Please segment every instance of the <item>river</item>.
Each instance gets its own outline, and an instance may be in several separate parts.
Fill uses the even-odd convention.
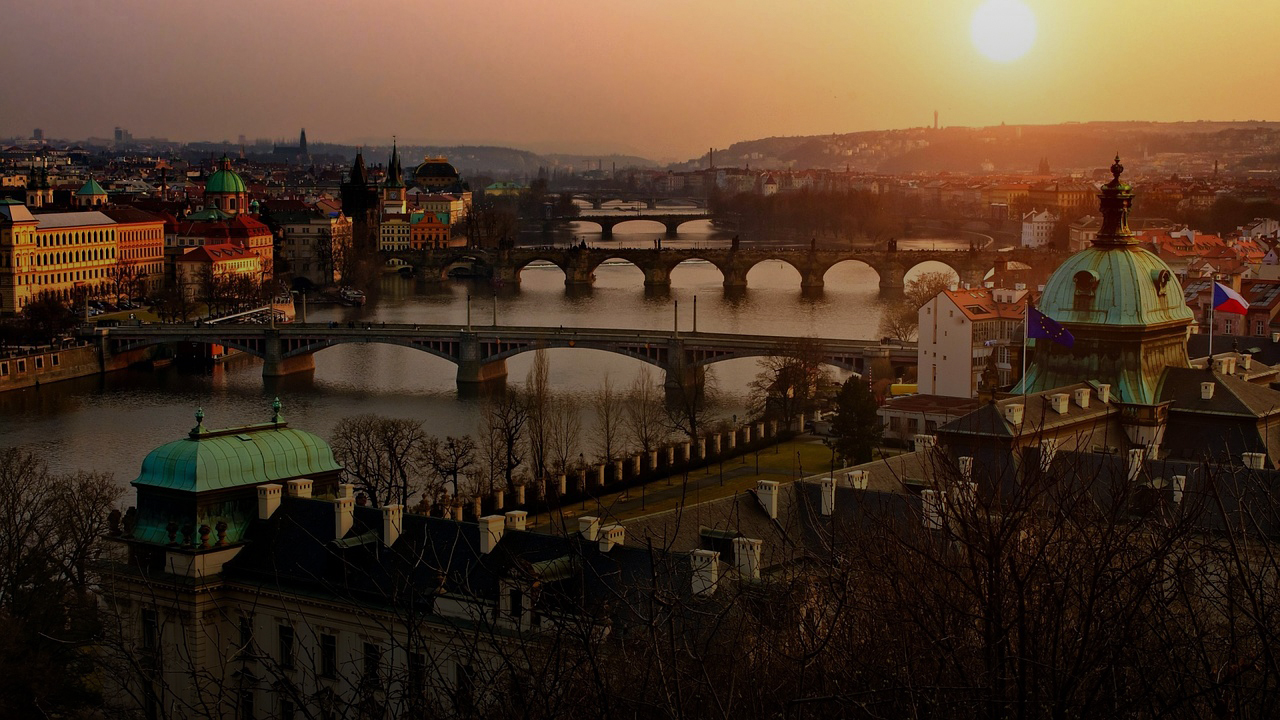
[[[315,355],[316,372],[264,383],[258,361],[248,358],[202,372],[173,366],[150,371],[132,370],[0,394],[0,447],[23,446],[40,450],[56,471],[84,469],[112,472],[123,485],[135,478],[147,451],[184,436],[193,425],[196,408],[203,408],[207,428],[268,421],[272,397],[279,395],[289,424],[327,438],[340,418],[361,413],[414,418],[435,435],[474,433],[478,422],[478,402],[457,397],[453,364],[409,348],[372,344],[335,346]],[[751,269],[745,294],[726,297],[716,267],[702,262],[686,262],[673,271],[671,292],[659,298],[647,294],[643,287],[643,273],[630,264],[609,262],[599,268],[591,292],[567,294],[562,273],[553,266],[531,266],[522,273],[520,288],[495,296],[486,284],[461,281],[427,287],[393,274],[385,276],[379,301],[363,308],[309,307],[308,321],[349,320],[423,323],[465,323],[469,296],[472,324],[490,324],[496,315],[499,324],[659,329],[673,326],[678,301],[680,329],[693,330],[695,297],[699,331],[850,338],[874,338],[882,308],[875,271],[856,262],[841,263],[826,274],[826,290],[818,297],[803,297],[798,272],[782,262],[768,261]],[[558,349],[548,351],[551,382],[556,391],[586,396],[602,384],[606,376],[622,390],[647,366],[627,357],[591,350]],[[755,360],[734,360],[713,365],[724,417],[744,411],[748,383],[759,370]],[[574,241],[584,239],[594,246],[648,246],[664,229],[655,222],[619,225],[611,241],[575,230]],[[666,247],[724,244],[728,239],[714,234],[708,222],[686,223],[679,239],[663,239]],[[510,386],[522,384],[534,357],[528,353],[507,360]],[[951,245],[947,241],[915,240],[901,248]],[[922,265],[915,272],[945,268]]]

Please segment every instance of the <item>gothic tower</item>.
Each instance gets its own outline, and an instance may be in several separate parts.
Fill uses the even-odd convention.
[[[393,149],[388,163],[387,176],[382,189],[382,214],[404,214],[407,210],[406,186],[403,177],[403,172],[397,146],[393,138]]]
[[[369,181],[368,173],[361,151],[358,151],[347,181],[342,183],[340,190],[343,212],[352,221],[353,245],[358,251],[371,252],[376,249],[379,220],[379,200],[377,187]]]

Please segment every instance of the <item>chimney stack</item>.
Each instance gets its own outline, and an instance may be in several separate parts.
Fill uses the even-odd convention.
[[[945,491],[926,489],[921,492],[922,508],[922,523],[925,528],[931,530],[941,530],[943,526],[942,518],[943,514],[943,505],[946,495]]]
[[[1082,409],[1088,409],[1090,404],[1091,394],[1090,389],[1086,388],[1078,388],[1072,392],[1074,403]]]
[[[1049,396],[1049,403],[1053,410],[1058,414],[1062,415],[1067,413],[1069,406],[1069,395],[1066,393],[1056,393]]]
[[[865,470],[854,470],[849,473],[849,478],[851,486],[855,489],[862,490],[866,490],[868,487],[869,472]]]
[[[523,531],[526,529],[527,515],[526,511],[516,510],[518,511],[510,511],[505,514],[506,522],[506,529],[511,530]]]
[[[1128,451],[1127,479],[1131,483],[1136,483],[1140,478],[1141,472],[1143,468],[1143,463],[1146,458],[1146,448],[1133,448]]]
[[[835,478],[825,477],[820,480],[821,488],[821,516],[830,516],[833,514],[835,505]]]
[[[383,542],[387,547],[391,547],[398,539],[402,531],[403,523],[403,506],[399,504],[390,504],[382,507]]]
[[[1245,452],[1242,457],[1245,467],[1252,469],[1263,469],[1265,465],[1266,453]]]
[[[281,502],[281,493],[282,489],[279,484],[265,484],[257,487],[258,509],[258,518],[261,520],[269,519],[279,507]]]
[[[759,480],[757,486],[757,498],[770,518],[776,520],[777,518],[778,482],[770,480]]]
[[[597,541],[599,528],[599,518],[591,516],[581,516],[579,519],[579,532],[584,539],[591,542]]]
[[[1023,421],[1025,406],[1019,403],[1006,405],[1004,415],[1006,420],[1009,424],[1020,427]]]
[[[287,484],[287,493],[290,497],[307,498],[312,497],[313,485],[313,480],[302,478],[298,479],[289,480]]]
[[[762,540],[742,537],[732,539],[735,565],[740,577],[755,580],[760,579],[760,571]]]
[[[598,548],[600,552],[605,553],[609,552],[613,547],[622,545],[625,537],[625,528],[617,524],[611,524],[600,529],[598,539]]]
[[[1215,389],[1215,383],[1211,381],[1200,382],[1201,393],[1200,394],[1202,400],[1210,400],[1213,398]]]
[[[347,488],[348,494],[352,486],[348,485],[340,486],[340,495],[336,498],[334,507],[335,519],[335,539],[342,539],[350,530],[353,523],[353,513],[355,504],[354,497],[341,495],[341,488]]]
[[[1104,404],[1109,403],[1110,399],[1110,392],[1111,388],[1109,384],[1099,384],[1097,387],[1097,393],[1099,401]]]
[[[694,595],[709,595],[714,593],[718,580],[718,573],[719,553],[715,551],[699,549],[692,552],[690,558],[692,569],[692,591]]]
[[[489,515],[479,519],[478,524],[479,528],[480,550],[481,554],[489,554],[501,539],[504,533],[506,518],[501,515]]]

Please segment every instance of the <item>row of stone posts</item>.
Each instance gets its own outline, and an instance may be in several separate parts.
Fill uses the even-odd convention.
[[[636,452],[611,461],[592,464],[568,473],[560,473],[529,484],[517,484],[510,495],[500,489],[485,497],[478,496],[453,502],[438,513],[460,521],[465,517],[475,518],[509,509],[544,509],[598,495],[615,489],[702,467],[716,460],[723,460],[749,452],[762,443],[778,440],[780,430],[778,421],[771,420],[742,425],[735,430],[711,433],[698,437],[696,441],[682,440],[645,452]],[[425,499],[420,511],[429,511]]]

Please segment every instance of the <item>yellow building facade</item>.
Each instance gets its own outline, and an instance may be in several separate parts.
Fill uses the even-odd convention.
[[[46,293],[68,303],[109,294],[115,285],[113,271],[118,259],[117,224],[101,211],[32,214],[25,206],[10,202],[0,205],[0,315],[19,314],[27,303]]]

